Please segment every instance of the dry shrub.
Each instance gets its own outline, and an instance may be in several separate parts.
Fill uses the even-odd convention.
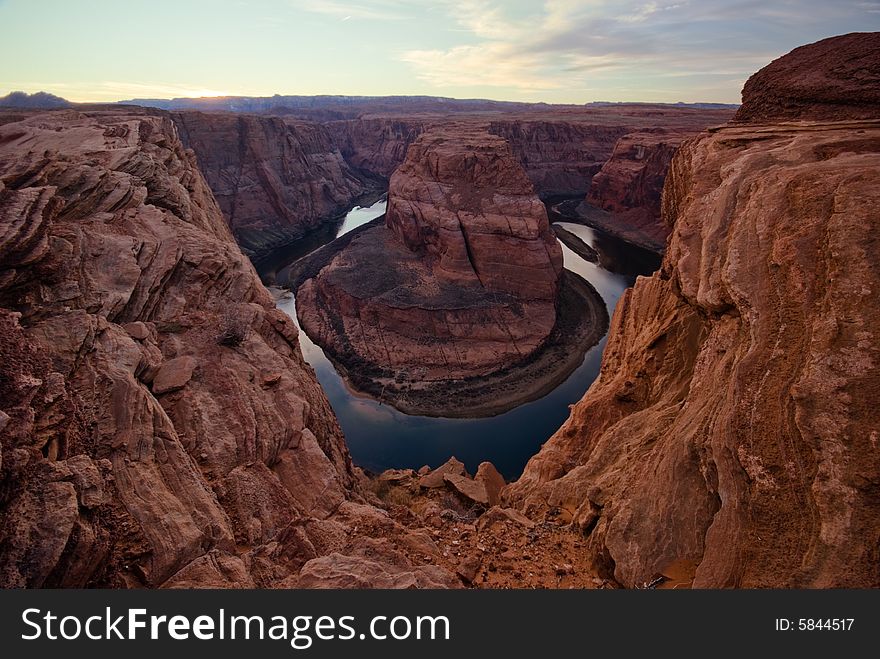
[[[241,309],[234,307],[224,313],[220,320],[220,331],[218,335],[217,340],[220,345],[231,347],[238,347],[246,339],[249,332],[251,319],[250,314],[242,313]]]

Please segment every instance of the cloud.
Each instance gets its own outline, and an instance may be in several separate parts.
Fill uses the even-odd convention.
[[[491,0],[439,0],[439,5],[464,33],[459,43],[440,49],[419,49],[403,52],[400,58],[412,67],[417,77],[435,87],[489,86],[524,91],[563,89],[597,90],[638,86],[636,81],[664,78],[693,79],[715,76],[715,82],[702,84],[705,90],[717,94],[719,76],[728,78],[731,88],[724,100],[736,100],[741,82],[757,69],[796,46],[841,32],[870,28],[866,21],[877,23],[878,2],[850,1],[830,3],[818,0],[617,0],[550,0],[531,4],[517,14],[509,9],[514,3]],[[682,82],[684,93],[690,85]]]

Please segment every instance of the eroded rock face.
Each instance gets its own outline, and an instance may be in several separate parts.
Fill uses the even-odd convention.
[[[352,556],[370,532],[385,550],[370,557],[383,567],[349,575],[363,585],[388,571],[427,575],[379,584],[451,585],[453,571],[412,569],[400,527],[382,511],[361,502],[349,457],[334,416],[312,372],[301,359],[296,324],[279,311],[235,242],[190,152],[182,147],[171,119],[162,112],[115,108],[106,110],[43,112],[0,126],[0,570],[2,587],[78,586],[265,587],[296,579],[305,563],[322,556]],[[360,570],[356,561],[344,561],[335,573]]]
[[[663,249],[670,229],[660,219],[660,205],[663,186],[672,157],[682,141],[693,133],[684,134],[658,130],[632,133],[622,137],[617,143],[611,156],[598,173],[593,176],[586,202],[612,214],[601,227],[628,240],[655,249]]]
[[[422,135],[410,149],[405,162],[392,177],[385,225],[412,251],[424,256],[437,277],[465,286],[477,286],[489,291],[513,294],[520,300],[543,299],[552,303],[557,295],[563,255],[551,231],[543,205],[534,194],[534,189],[504,140],[478,128],[450,127]]]
[[[424,133],[411,147],[406,161],[392,176],[386,224],[361,232],[314,277],[298,288],[297,309],[304,331],[350,369],[363,374],[378,372],[391,379],[390,388],[406,383],[438,383],[494,373],[524,359],[541,347],[554,327],[562,263],[562,253],[549,227],[546,212],[503,139],[465,125]]]
[[[831,38],[800,47],[774,61],[754,75],[746,83],[742,92],[743,103],[734,120],[750,122],[776,121],[870,119],[880,119],[880,32],[850,34]]]
[[[300,237],[309,230],[344,213],[355,201],[373,188],[373,184],[358,175],[346,162],[334,144],[330,131],[324,125],[275,117],[241,114],[186,112],[176,112],[173,116],[185,145],[195,150],[199,165],[239,244],[246,250],[259,256],[279,245]]]
[[[398,166],[403,162],[410,144],[431,124],[431,120],[408,117],[369,117],[352,120],[329,123],[330,132],[341,153],[354,168],[371,173],[387,180]]]
[[[403,163],[408,148],[423,132],[454,123],[488,127],[489,132],[506,140],[541,199],[556,195],[583,196],[588,192],[591,179],[610,158],[619,139],[633,132],[660,129],[692,135],[707,127],[725,122],[731,117],[733,111],[637,105],[618,105],[585,109],[547,106],[527,112],[521,109],[509,108],[497,112],[487,125],[485,115],[414,114],[396,113],[328,123],[328,127],[343,157],[360,173],[368,173],[386,179]]]
[[[613,125],[605,125],[601,122],[592,123],[585,117],[572,116],[569,120],[524,119],[517,121],[496,121],[491,124],[490,131],[508,140],[515,155],[525,169],[537,192],[543,197],[555,195],[582,195],[587,192],[591,179],[609,158],[619,138],[629,131],[627,119],[622,118]]]
[[[880,585],[876,543],[880,527],[876,482],[880,482],[876,393],[880,388],[877,290],[880,280],[875,208],[880,204],[880,128],[872,122],[769,124],[763,118],[760,126],[732,124],[684,145],[674,158],[664,192],[664,217],[674,226],[662,270],[625,293],[615,311],[600,376],[560,430],[529,463],[521,479],[505,491],[505,499],[534,514],[553,511],[585,531],[596,566],[625,586],[639,585],[660,574],[689,570],[695,587],[863,587]],[[742,116],[758,116],[760,107],[744,106]]]

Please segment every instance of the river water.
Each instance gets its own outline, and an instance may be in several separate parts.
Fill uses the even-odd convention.
[[[354,461],[359,466],[377,472],[390,468],[418,468],[423,465],[438,466],[454,455],[473,473],[480,462],[490,460],[508,480],[518,477],[527,461],[567,418],[570,405],[580,400],[598,374],[606,337],[587,352],[583,362],[564,382],[544,397],[494,417],[479,419],[459,419],[411,416],[350,390],[322,351],[303,331],[299,333],[304,358],[311,364],[338,418]],[[598,265],[587,261],[561,243],[565,267],[591,282],[605,302],[611,315],[623,291],[634,283],[636,276],[653,272],[660,263],[657,255],[591,228],[561,221],[562,226],[596,249],[600,256]],[[285,266],[334,238],[324,230],[323,234],[308,237],[257,267],[265,281],[272,282]],[[383,214],[387,203],[383,200],[365,208],[355,207],[333,231],[337,237]],[[277,306],[296,321],[295,304],[292,293],[275,288]]]

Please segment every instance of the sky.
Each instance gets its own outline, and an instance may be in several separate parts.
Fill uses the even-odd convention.
[[[51,92],[74,101],[110,101],[134,98],[233,95],[265,96],[274,94],[425,95],[581,104],[594,101],[713,102],[739,103],[741,86],[751,73],[795,47],[840,33],[880,30],[880,0],[522,0],[0,0],[0,96],[12,90]]]

